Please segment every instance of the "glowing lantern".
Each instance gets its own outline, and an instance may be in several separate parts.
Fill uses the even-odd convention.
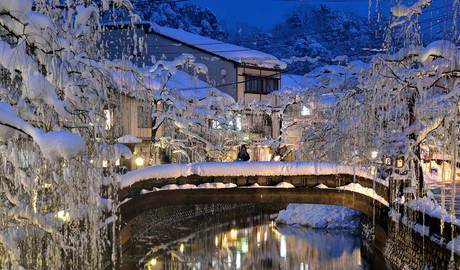
[[[141,167],[144,165],[144,158],[140,157],[137,157],[135,160],[135,162],[136,166]]]

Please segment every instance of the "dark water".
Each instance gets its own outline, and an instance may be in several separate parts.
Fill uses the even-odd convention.
[[[235,225],[231,228],[216,228],[197,233],[185,240],[179,241],[167,249],[150,254],[146,257],[144,265],[146,269],[232,269],[298,269],[302,270],[325,269],[383,269],[383,267],[373,267],[372,265],[377,255],[369,255],[359,234],[344,231],[330,232],[299,227],[281,226],[275,226],[271,221],[265,221],[258,225],[254,225],[244,228],[239,228]]]

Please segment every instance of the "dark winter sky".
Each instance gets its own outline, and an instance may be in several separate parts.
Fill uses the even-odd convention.
[[[300,5],[318,5],[323,4],[336,9],[350,11],[360,15],[367,16],[369,0],[189,0],[192,2],[204,7],[208,7],[223,21],[227,23],[236,22],[245,22],[266,29],[281,21],[287,13]],[[389,13],[388,3],[383,11]],[[379,1],[387,3],[390,1],[384,0]],[[372,0],[374,4],[378,0]]]

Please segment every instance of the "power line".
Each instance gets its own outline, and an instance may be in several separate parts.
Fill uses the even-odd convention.
[[[279,75],[286,73],[288,72],[286,71],[280,71],[273,74],[265,76],[258,77],[251,79],[246,79],[242,81],[237,81],[229,83],[221,84],[213,86],[198,87],[182,88],[175,88],[175,90],[183,91],[194,90],[207,89],[218,88],[236,85],[248,82],[255,81],[256,81],[260,79],[272,78]]]

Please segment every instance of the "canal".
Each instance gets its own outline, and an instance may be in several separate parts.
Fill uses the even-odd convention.
[[[124,269],[146,269],[150,270],[163,269],[274,269],[298,269],[302,270],[313,269],[389,269],[380,254],[367,242],[362,239],[361,233],[341,230],[328,231],[296,226],[276,225],[274,221],[276,214],[267,214],[261,215],[229,218],[224,218],[225,214],[216,220],[215,214],[207,218],[203,216],[189,219],[185,219],[175,224],[154,225],[155,229],[143,231],[142,237],[137,237],[137,243],[126,251],[125,259],[131,260],[131,264],[125,264]]]

